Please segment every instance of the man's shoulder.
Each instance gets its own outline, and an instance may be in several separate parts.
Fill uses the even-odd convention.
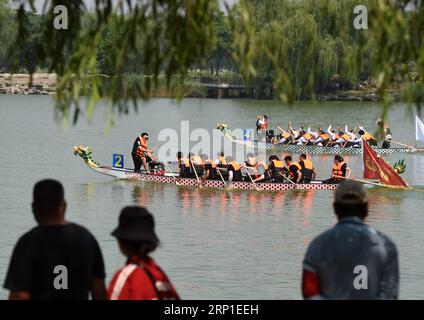
[[[397,248],[395,242],[388,236],[384,233],[380,231],[373,228],[370,228],[378,237],[383,243],[386,249],[389,253],[397,253]]]
[[[35,226],[20,237],[17,243],[21,245],[26,245],[34,243],[38,240],[44,238],[45,236],[49,237],[49,227]],[[73,234],[77,237],[81,237],[90,238],[94,239],[94,237],[90,231],[83,226],[72,222],[67,222],[63,227],[63,231],[69,233]]]
[[[18,240],[17,245],[21,245],[26,247],[27,245],[32,244],[34,243],[34,239],[35,240],[41,236],[42,234],[41,228],[39,226],[35,226],[23,234]]]
[[[76,223],[72,222],[68,222],[66,225],[66,228],[71,231],[76,233],[76,234],[84,236],[90,238],[95,239],[94,235],[85,227]]]
[[[346,220],[344,221],[342,220],[334,226],[325,231],[320,234],[311,242],[310,247],[312,247],[324,244],[333,242],[335,238],[343,237],[354,234],[358,235],[362,234],[365,238],[370,239],[373,241],[382,243],[388,250],[393,251],[397,251],[396,246],[394,242],[387,235],[371,226],[363,222],[358,220],[354,221]]]

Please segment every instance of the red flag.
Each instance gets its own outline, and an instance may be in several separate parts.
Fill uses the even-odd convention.
[[[382,184],[395,187],[408,188],[409,186],[390,165],[390,164],[376,154],[376,152],[369,146],[367,142],[363,140],[362,146],[363,158],[363,166],[364,178],[371,179],[379,179]]]
[[[363,177],[366,179],[380,179],[379,168],[377,164],[375,159],[377,156],[373,149],[363,140],[362,147],[363,169]]]

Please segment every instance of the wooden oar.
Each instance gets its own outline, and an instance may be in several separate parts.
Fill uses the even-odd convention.
[[[358,179],[346,177],[340,176],[335,176],[335,177],[343,179],[348,180],[356,181],[361,183],[366,184],[383,187],[394,189],[409,189],[411,188],[404,187],[400,187],[387,185],[379,183],[377,183],[365,180]]]
[[[253,187],[254,185],[256,191],[260,191],[263,190],[259,188],[254,181],[249,172],[247,168],[245,167],[243,167],[245,170],[250,179],[253,184]]]
[[[201,182],[199,178],[195,167],[193,162],[190,160],[189,159],[190,165],[191,163],[192,168],[194,171],[199,187],[202,188]]]
[[[335,176],[333,177],[338,178],[346,180],[350,180],[360,182],[366,184],[368,184],[377,186],[381,186],[385,187],[383,186],[386,186],[380,183],[377,183],[365,180],[358,179],[347,177],[339,176]]]
[[[391,140],[389,142],[399,145],[406,147],[412,150],[412,151],[417,150],[423,150],[423,148],[419,148],[415,147],[399,142]]]
[[[223,176],[221,172],[220,173],[220,169],[218,166],[216,169],[222,180],[224,184],[224,187],[227,187],[227,185]]]
[[[171,174],[174,179],[176,185],[180,186],[180,184],[176,178],[174,174],[170,169],[168,165],[164,162],[163,163],[164,165],[166,170],[169,170],[167,171]]]
[[[284,179],[292,184],[297,184],[291,180],[283,174],[280,172],[279,173]]]

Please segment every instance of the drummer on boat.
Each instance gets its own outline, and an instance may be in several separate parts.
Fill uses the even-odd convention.
[[[131,153],[134,164],[134,172],[140,172],[141,167],[142,165],[148,174],[150,171],[147,163],[154,161],[158,161],[153,154],[154,150],[150,150],[148,146],[149,134],[144,132],[135,139]]]
[[[379,133],[383,139],[382,148],[385,149],[389,149],[390,147],[390,143],[392,139],[392,135],[391,130],[389,125],[381,119],[378,119],[376,122],[377,125],[379,130],[378,129]]]
[[[257,133],[261,132],[265,132],[267,130],[268,126],[268,119],[267,115],[258,115],[257,118],[256,125],[256,129]]]

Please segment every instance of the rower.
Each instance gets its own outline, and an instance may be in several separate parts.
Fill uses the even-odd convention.
[[[328,134],[330,138],[328,143],[326,144],[329,146],[333,146],[339,138],[339,136],[335,130],[331,129],[332,126],[330,125],[327,130],[327,134]]]
[[[254,155],[253,153],[248,153],[246,157],[247,158],[245,162],[245,166],[248,167],[254,167],[256,166],[258,161]]]
[[[148,150],[148,143],[149,137],[148,133],[144,132],[135,139],[131,153],[134,164],[134,172],[140,172],[141,167],[142,165],[148,174],[149,172],[148,163],[152,161],[156,161],[156,159],[153,155],[153,150]]]
[[[272,180],[276,182],[284,182],[285,180],[283,176],[286,170],[287,171],[285,167],[283,162],[281,161],[277,155],[271,155],[269,158],[268,172]]]
[[[346,162],[344,160],[340,155],[335,155],[333,163],[332,173],[331,178],[323,181],[323,183],[339,183],[343,181],[345,176],[345,178],[349,178],[351,174],[351,170],[348,166]]]
[[[316,175],[315,171],[314,166],[311,160],[307,159],[307,158],[306,154],[301,154],[299,163],[302,168],[301,170],[302,176],[301,183],[310,183],[312,179],[313,180],[314,180]]]
[[[292,139],[293,143],[296,143],[298,138],[302,135],[301,134],[302,128],[299,129],[301,130],[294,130],[292,126],[291,121],[289,123],[289,129],[292,136],[294,138]]]
[[[329,143],[330,137],[330,135],[328,134],[323,130],[319,128],[318,129],[318,136],[314,142],[317,146],[325,146]]]
[[[281,133],[282,134],[278,135],[279,138],[277,143],[280,144],[286,144],[290,143],[292,139],[292,135],[288,132],[284,130],[280,129]]]
[[[308,145],[310,144],[312,139],[313,139],[313,135],[311,133],[307,132],[306,132],[302,130],[301,132],[302,134],[300,138],[299,137],[297,145]]]
[[[368,132],[364,130],[364,128],[359,126],[359,129],[358,134],[371,146],[377,146],[377,140],[373,135]]]
[[[264,160],[260,159],[258,159],[254,167],[251,167],[246,165],[246,170],[248,170],[254,182],[263,181],[271,179],[271,177],[268,171],[268,166]]]
[[[219,179],[218,173],[217,170],[217,165],[214,161],[209,159],[207,155],[203,154],[205,155],[202,155],[202,159],[204,164],[204,175],[202,178],[202,180],[215,180]]]
[[[339,141],[341,141],[341,144],[339,144],[343,147],[346,147],[349,142],[351,138],[351,136],[345,131],[346,132],[340,131],[339,134]]]
[[[192,153],[189,153],[189,157],[190,161],[194,167],[196,171],[197,175],[203,175],[203,169],[204,163],[201,157],[202,156],[197,156]],[[194,172],[194,170],[192,176],[194,177],[196,176]]]
[[[186,177],[186,178],[190,177],[191,171],[191,167],[189,159],[183,157],[183,153],[180,151],[179,150],[177,154],[178,166],[179,176],[182,177]]]
[[[359,147],[361,142],[362,138],[358,137],[355,132],[357,128],[353,129],[349,131],[346,124],[345,131],[349,136],[350,137],[349,142],[346,146],[351,147]]]
[[[232,181],[242,181],[243,179],[241,169],[241,167],[237,161],[233,160],[234,159],[230,156],[228,156],[225,158],[227,165],[228,180],[231,184]]]
[[[289,173],[293,182],[298,183],[300,182],[302,178],[302,174],[301,172],[302,168],[298,162],[293,162],[291,156],[286,156],[284,159],[285,162]]]
[[[218,153],[218,159],[215,161],[218,167],[222,168],[226,168],[227,164],[227,161],[226,163],[224,152],[223,153],[222,151]]]

